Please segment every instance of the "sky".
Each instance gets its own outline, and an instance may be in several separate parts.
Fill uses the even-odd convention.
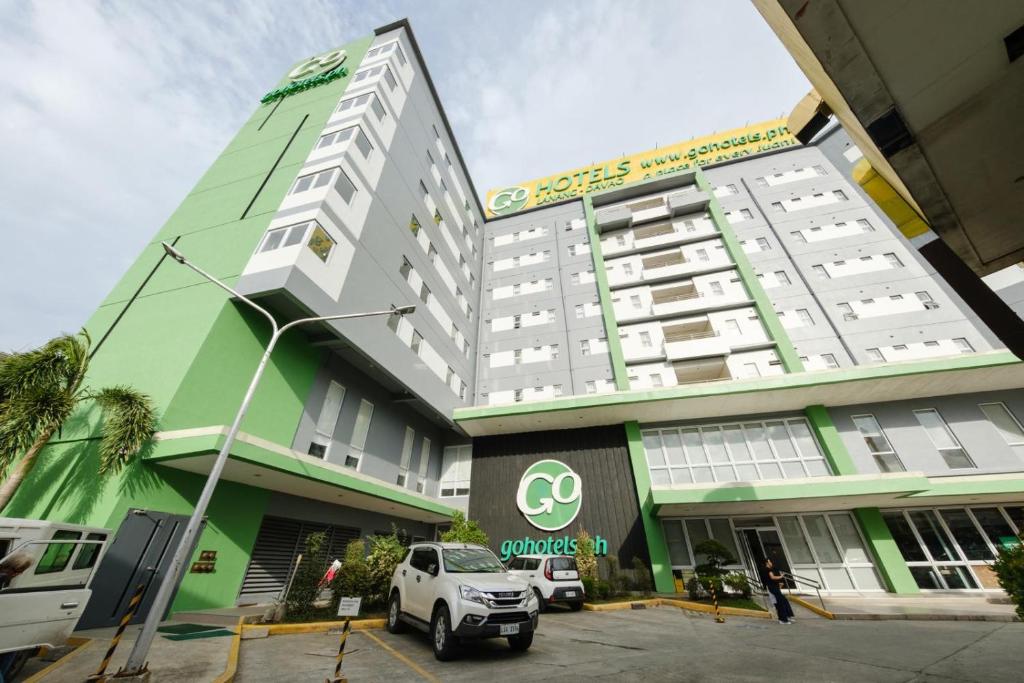
[[[0,351],[26,351],[61,333],[79,329],[255,108],[293,62],[372,33],[373,29],[406,16],[410,21],[478,192],[786,114],[811,87],[749,0],[655,0],[578,2],[427,0],[369,2],[340,0],[152,1],[41,0],[0,2],[0,205]]]

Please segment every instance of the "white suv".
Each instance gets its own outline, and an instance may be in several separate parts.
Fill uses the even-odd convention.
[[[540,603],[542,612],[547,605],[560,602],[566,604],[575,612],[582,608],[585,597],[584,588],[579,576],[574,557],[562,555],[522,555],[511,560],[508,565],[510,573],[519,575],[528,580]]]
[[[387,626],[389,632],[398,633],[407,623],[430,634],[435,657],[443,661],[453,658],[461,641],[482,638],[507,637],[511,649],[523,651],[530,647],[538,622],[539,605],[526,580],[509,573],[491,551],[483,546],[459,543],[416,543],[411,546],[393,574],[389,595]]]

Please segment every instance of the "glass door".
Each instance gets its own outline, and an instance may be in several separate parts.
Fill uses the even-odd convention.
[[[758,528],[742,528],[736,529],[743,540],[748,568],[757,579],[761,582],[762,568],[765,560],[770,558],[776,571],[790,573],[791,571],[778,530],[773,527],[760,527]],[[791,580],[785,580],[785,586],[791,588],[796,586]]]

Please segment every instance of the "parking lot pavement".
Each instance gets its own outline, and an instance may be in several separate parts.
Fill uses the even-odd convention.
[[[770,677],[796,681],[1019,681],[1024,623],[901,621],[876,622],[806,619],[788,627],[768,620],[728,618],[725,624],[716,624],[710,616],[692,614],[673,608],[663,607],[644,610],[611,612],[545,613],[531,649],[524,653],[512,652],[503,640],[484,641],[465,648],[458,660],[445,663],[434,660],[426,635],[415,631],[395,636],[383,631],[355,632],[349,638],[343,672],[350,681],[475,681],[534,680],[551,675],[561,681],[609,678],[630,681],[755,681]],[[326,634],[304,634],[243,641],[237,682],[245,683],[290,680],[314,680],[332,673],[339,637]]]

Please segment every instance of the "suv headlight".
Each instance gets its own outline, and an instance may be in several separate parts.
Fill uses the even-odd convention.
[[[471,602],[475,602],[486,607],[487,603],[486,599],[480,591],[470,586],[461,585],[459,586],[460,594],[462,599]]]

